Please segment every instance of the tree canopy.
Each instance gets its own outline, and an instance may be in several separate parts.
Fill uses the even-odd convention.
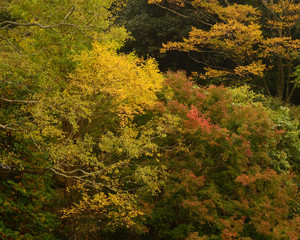
[[[139,2],[135,0],[42,0],[13,0],[0,2],[0,210],[0,239],[180,239],[192,240],[219,239],[288,239],[295,240],[299,238],[299,207],[298,178],[300,154],[299,123],[293,112],[298,108],[285,106],[299,85],[299,41],[295,32],[299,19],[299,5],[294,1],[217,1],[171,1],[156,0]],[[202,63],[198,71],[196,65],[184,71],[183,59],[175,59],[182,54],[171,56],[174,50],[188,53],[188,57]],[[168,63],[163,61],[163,52],[167,52],[167,59],[172,59],[172,71],[160,72],[168,67]],[[146,19],[151,19],[151,24],[146,26],[143,33],[138,33]],[[156,25],[163,33],[150,35]],[[257,86],[264,88],[259,94]],[[134,45],[137,52],[129,50]]]

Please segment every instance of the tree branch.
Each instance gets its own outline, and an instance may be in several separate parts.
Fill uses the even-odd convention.
[[[159,7],[169,11],[175,14],[185,18],[189,18],[189,16],[184,15],[167,7],[164,6],[158,3],[153,3],[158,6],[159,6]]]
[[[29,23],[28,22],[24,23],[17,22],[11,21],[5,21],[1,23],[0,24],[0,29],[4,29],[11,25],[20,26],[25,26],[27,27],[32,26],[36,26],[45,29],[50,29],[59,27],[63,25],[74,26],[73,24],[66,23],[66,20],[71,16],[75,9],[74,5],[71,9],[60,23],[49,25],[44,25],[37,22]]]
[[[224,3],[227,5],[225,6],[229,6],[229,2],[226,0],[224,0]]]
[[[197,63],[202,64],[208,67],[218,70],[222,70],[230,72],[232,72],[232,70],[231,69],[219,67],[210,65],[208,62],[208,60],[206,61],[200,61],[191,56],[191,54],[192,53],[188,52],[188,57]]]
[[[0,100],[7,102],[14,103],[36,103],[39,101],[27,100],[15,100],[3,98],[0,98]]]
[[[266,0],[262,0],[263,5],[264,5],[275,18],[278,22],[279,20],[275,13],[273,13],[275,12],[270,9]]]
[[[0,128],[2,128],[6,130],[20,131],[25,131],[23,130],[10,127],[7,125],[0,124]]]
[[[77,169],[73,171],[68,172],[61,169],[53,168],[55,167],[50,167],[49,170],[58,175],[69,179],[74,180],[81,182],[82,182],[88,186],[94,188],[96,188],[100,186],[108,189],[114,192],[121,191],[119,190],[106,184],[100,183],[101,182],[96,182],[92,180],[87,180],[82,178],[88,177],[84,175],[83,176],[69,175],[67,174],[71,173],[74,173],[78,171],[82,172],[86,172],[80,169]],[[86,173],[90,176],[94,174],[95,173]]]
[[[1,36],[0,37],[1,39],[5,41],[15,49],[18,53],[22,55],[23,53],[11,42],[7,39]]]
[[[289,102],[294,93],[294,92],[297,87],[297,86],[298,85],[294,84],[292,89],[289,95],[286,97],[288,99],[285,101]]]

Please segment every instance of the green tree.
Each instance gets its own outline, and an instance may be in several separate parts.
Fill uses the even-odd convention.
[[[138,56],[146,58],[149,56],[153,57],[157,60],[162,71],[182,69],[193,71],[197,69],[195,62],[183,53],[179,52],[165,53],[161,53],[160,50],[163,42],[172,41],[178,41],[185,37],[187,37],[192,24],[197,24],[197,21],[192,17],[188,19],[187,18],[183,18],[173,13],[154,5],[147,4],[147,0],[129,0],[125,8],[121,13],[117,22],[123,22],[125,27],[130,33],[131,37],[125,43],[121,50],[128,53],[134,51]]]
[[[56,224],[53,217],[49,212],[59,214],[58,210],[51,210],[50,205],[54,195],[51,189],[54,185],[51,172],[54,172],[52,154],[48,150],[60,140],[57,136],[59,127],[64,128],[66,133],[68,126],[75,122],[71,112],[65,113],[70,118],[62,119],[54,116],[55,109],[50,109],[61,100],[65,108],[60,110],[65,111],[67,105],[71,108],[70,102],[74,96],[65,99],[59,98],[68,85],[71,78],[70,74],[76,69],[76,62],[72,57],[83,50],[92,49],[92,43],[96,41],[104,43],[113,40],[119,45],[128,36],[124,28],[113,25],[115,14],[122,6],[122,2],[110,0],[105,1],[68,1],[48,1],[15,0],[0,2],[0,83],[0,99],[1,103],[0,114],[1,143],[0,160],[1,167],[0,226],[0,238],[9,239],[47,239],[54,238]],[[88,155],[90,148],[90,139],[86,138],[87,140],[72,144],[79,149]],[[42,112],[44,103],[49,103],[49,112]],[[46,125],[55,121],[56,128]],[[41,121],[48,116],[48,122]],[[65,145],[67,151],[70,145]],[[46,100],[53,100],[52,104]],[[47,124],[42,126],[38,123]]]

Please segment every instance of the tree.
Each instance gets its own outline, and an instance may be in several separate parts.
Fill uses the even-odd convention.
[[[135,168],[130,167],[133,160],[143,155],[147,148],[144,144],[149,141],[148,137],[139,141],[135,139],[137,132],[132,122],[134,117],[147,111],[154,105],[156,98],[155,93],[160,89],[163,79],[153,59],[144,61],[132,55],[117,55],[115,44],[104,44],[94,43],[92,50],[83,52],[75,57],[78,66],[70,77],[69,82],[65,89],[42,95],[38,93],[39,102],[28,110],[35,121],[36,130],[31,133],[33,138],[45,138],[50,140],[50,145],[47,141],[41,143],[40,148],[49,153],[52,164],[50,169],[57,174],[70,180],[68,187],[72,189],[75,202],[63,211],[63,218],[74,228],[72,233],[78,237],[85,236],[95,237],[103,231],[114,231],[119,228],[132,229],[138,231],[144,230],[142,224],[135,220],[142,218],[143,214],[138,208],[136,195],[127,186],[126,179],[131,179],[135,172]]]
[[[14,0],[12,1],[1,1],[0,24],[0,80],[1,84],[0,133],[1,144],[0,159],[1,168],[0,227],[0,238],[19,239],[47,239],[53,238],[57,224],[54,220],[60,211],[51,209],[51,202],[54,197],[53,190],[55,184],[50,170],[54,171],[52,158],[47,149],[59,141],[57,137],[58,132],[54,127],[38,125],[43,116],[38,114],[37,107],[44,103],[54,95],[58,95],[65,90],[70,79],[70,75],[76,67],[76,62],[72,59],[73,55],[87,49],[91,49],[93,41],[106,42],[112,39],[119,43],[123,42],[127,35],[124,28],[113,25],[114,13],[109,9],[113,6],[118,8],[121,1],[47,1],[24,1]],[[55,119],[55,124],[65,127],[69,124],[65,119]],[[88,153],[90,145],[86,144],[84,151]],[[63,102],[65,106],[71,102]],[[45,133],[46,129],[53,132]]]
[[[151,3],[162,6],[161,4],[168,3],[167,9],[174,9],[179,13],[182,8],[188,7],[193,7],[198,14],[202,24],[202,28],[194,27],[190,32],[189,37],[180,42],[171,42],[164,44],[163,51],[176,50],[188,52],[191,58],[205,66],[205,74],[200,74],[200,78],[207,79],[218,79],[224,82],[229,80],[232,83],[248,82],[251,84],[257,84],[265,89],[266,93],[270,94],[274,91],[277,98],[284,100],[289,101],[294,93],[297,84],[292,76],[292,66],[299,53],[300,44],[299,40],[294,38],[293,30],[299,18],[299,5],[294,1],[266,1],[256,1],[250,4],[239,4],[228,1],[148,1]],[[272,78],[269,83],[266,78],[270,73]]]
[[[138,56],[146,58],[149,56],[154,58],[159,62],[159,67],[162,71],[166,71],[169,69],[175,70],[180,69],[185,69],[191,71],[195,71],[196,67],[194,62],[184,54],[179,52],[175,53],[160,53],[160,50],[162,42],[173,41],[178,41],[185,37],[187,37],[192,24],[198,24],[192,17],[189,19],[180,17],[157,6],[148,4],[146,0],[129,0],[126,6],[120,14],[117,22],[122,22],[126,28],[130,33],[131,37],[125,43],[121,50],[123,52],[129,53],[134,51]]]
[[[1,108],[0,123],[0,190],[0,238],[19,239],[98,239],[110,234],[110,238],[129,238],[151,236],[158,238],[214,237],[219,238],[241,237],[294,238],[297,230],[297,186],[291,168],[297,169],[296,161],[299,156],[298,122],[291,120],[287,109],[269,109],[267,100],[261,104],[254,101],[259,97],[245,89],[232,90],[222,87],[199,88],[191,83],[183,73],[168,74],[166,84],[154,59],[143,60],[132,54],[117,53],[128,35],[124,28],[114,25],[115,13],[123,2],[110,0],[98,1],[45,1],[40,2],[15,0],[1,2],[0,27],[1,46],[0,51]],[[63,191],[56,190],[58,203],[52,208],[54,191],[59,184]],[[275,216],[275,209],[280,213]]]
[[[293,147],[288,147],[284,139],[290,135],[290,131],[281,124],[285,113],[279,109],[275,111],[268,108],[268,101],[263,96],[255,94],[245,88],[231,89],[213,86],[202,88],[196,86],[186,78],[184,72],[167,75],[166,87],[163,92],[162,102],[157,105],[157,115],[165,120],[159,123],[160,128],[165,129],[165,135],[153,142],[159,144],[160,154],[159,162],[165,166],[168,176],[157,195],[152,198],[146,198],[152,207],[152,211],[148,213],[150,232],[153,239],[297,239],[297,222],[298,216],[297,203],[299,196],[297,191],[296,177],[290,167],[295,159],[300,159],[289,152]],[[299,147],[299,140],[292,137],[294,143]],[[298,126],[294,125],[292,131],[298,132]],[[285,119],[286,123],[292,121]]]

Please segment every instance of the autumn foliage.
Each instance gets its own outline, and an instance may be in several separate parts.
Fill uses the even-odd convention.
[[[133,54],[120,53],[120,48],[129,35],[123,27],[117,25],[116,15],[126,1],[107,0],[95,1],[78,0],[50,1],[13,0],[0,2],[0,209],[0,239],[50,239],[175,239],[199,240],[212,239],[264,239],[299,239],[299,206],[298,179],[300,151],[298,120],[291,116],[289,108],[270,97],[256,93],[248,86],[228,88],[228,75],[247,83],[250,74],[263,81],[266,72],[276,63],[285,75],[289,72],[285,67],[291,67],[299,47],[299,41],[289,36],[287,31],[297,19],[294,1],[283,7],[284,1],[262,1],[272,13],[267,22],[271,33],[283,33],[279,36],[267,38],[260,24],[261,12],[251,5],[215,1],[162,1],[148,1],[174,12],[188,6],[209,18],[207,29],[193,28],[189,37],[181,42],[166,43],[163,49],[200,52],[204,48],[224,54],[235,63],[230,71],[208,68],[206,73],[193,73],[191,78],[183,71],[161,73],[157,61],[152,58],[143,59]],[[204,78],[216,78],[218,85],[198,86],[195,81]],[[298,83],[289,79],[284,84],[286,99]]]
[[[264,88],[266,93],[270,94],[272,89],[278,98],[289,101],[294,93],[297,84],[292,74],[294,61],[299,57],[300,41],[292,33],[292,29],[296,28],[299,17],[300,6],[296,1],[283,0],[275,1],[253,1],[246,4],[233,1],[219,1],[215,0],[203,1],[195,1],[151,0],[149,3],[158,5],[182,16],[181,12],[186,8],[192,9],[194,13],[196,12],[200,26],[191,26],[191,30],[188,37],[179,42],[171,42],[163,43],[162,52],[174,50],[187,52],[191,58],[204,67],[205,72],[198,75],[202,80],[217,82],[219,80],[233,84],[239,84],[249,81]],[[269,74],[275,71],[277,72],[270,83],[266,79]],[[184,15],[187,19],[189,16]]]
[[[183,72],[173,74],[169,73],[166,82],[165,93],[167,97],[163,103],[159,104],[159,110],[163,115],[170,114],[176,116],[176,124],[166,122],[167,136],[163,143],[172,143],[168,146],[162,146],[161,161],[168,169],[169,178],[161,190],[160,197],[153,200],[153,208],[150,218],[154,225],[155,233],[162,238],[175,239],[183,239],[189,235],[188,239],[282,239],[297,239],[299,230],[297,226],[298,218],[295,207],[299,198],[294,174],[286,172],[278,172],[273,169],[274,153],[279,151],[280,138],[283,132],[279,130],[271,119],[267,110],[262,104],[251,102],[244,104],[236,101],[237,95],[227,88],[212,86],[205,88],[195,87],[185,76]]]

